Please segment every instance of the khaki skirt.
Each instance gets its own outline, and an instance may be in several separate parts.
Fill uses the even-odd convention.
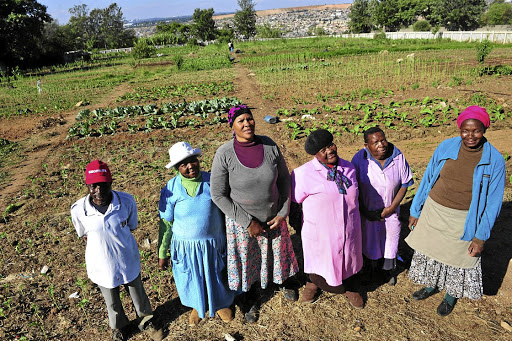
[[[439,262],[453,267],[467,269],[476,267],[480,262],[480,257],[474,257],[470,256],[468,251],[471,241],[459,240],[464,231],[464,227],[468,211],[449,208],[436,203],[432,198],[428,197],[425,203],[421,214],[416,226],[405,240],[410,247],[424,255]]]

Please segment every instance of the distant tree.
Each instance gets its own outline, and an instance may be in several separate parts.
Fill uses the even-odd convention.
[[[51,21],[50,23],[45,23],[41,40],[39,43],[39,48],[41,52],[39,65],[50,65],[62,63],[63,61],[64,52],[68,51],[70,46],[69,37],[64,26],[60,26],[56,21]]]
[[[152,43],[156,45],[175,44],[185,44],[190,37],[191,26],[189,25],[177,22],[169,22],[171,23],[159,22],[156,27],[156,33],[150,39]]]
[[[255,3],[251,0],[237,0],[240,10],[237,10],[234,16],[234,22],[235,32],[241,37],[245,39],[250,38],[255,36],[257,31],[256,28],[256,13],[254,9]]]
[[[488,10],[482,17],[482,23],[486,25],[508,25],[512,24],[512,3],[505,3],[503,0],[493,1]]]
[[[135,37],[133,30],[126,30],[123,26],[123,16],[121,8],[114,2],[105,9],[94,9],[89,12],[88,7],[84,4],[73,6],[69,11],[72,15],[68,24],[70,33],[75,39],[74,49],[112,48],[126,47],[131,45]]]
[[[423,10],[422,5],[422,0],[396,0],[397,9],[397,13],[401,27],[407,27],[411,25],[417,21],[418,15],[420,15]]]
[[[439,26],[441,22],[441,14],[436,11],[437,5],[436,7],[437,3],[441,0],[420,0],[419,3],[419,10],[418,14],[430,23],[431,26]]]
[[[156,33],[167,33],[178,34],[182,34],[186,31],[188,32],[191,28],[187,25],[182,23],[176,22],[164,23],[166,22],[159,22],[156,27]]]
[[[216,38],[215,22],[213,18],[214,9],[212,8],[203,10],[196,8],[193,14],[193,18],[192,35],[198,40],[206,41],[213,40]]]
[[[373,19],[375,24],[379,27],[387,31],[396,31],[403,27],[407,27],[416,21],[419,14],[421,14],[423,5],[421,0],[381,0],[373,2]]]
[[[350,8],[349,18],[350,18],[349,24],[349,28],[351,32],[356,33],[368,33],[372,31],[375,27],[372,16],[371,9],[371,5],[370,0],[354,0],[354,1]]]
[[[86,42],[89,38],[90,34],[88,31],[88,10],[87,5],[83,4],[79,5],[75,5],[67,11],[71,14],[71,16],[67,25],[68,27],[69,35],[74,38],[74,43],[72,49],[83,50],[86,46]]]
[[[135,36],[133,30],[125,30],[123,24],[123,14],[121,8],[115,3],[113,3],[106,8],[102,10],[99,26],[99,36],[102,43],[105,48],[110,48],[125,47],[131,45]]]
[[[473,30],[479,27],[481,17],[486,7],[486,3],[485,0],[435,0],[432,5],[432,16],[438,20],[440,24],[449,30],[455,31],[460,30]]]
[[[47,12],[47,7],[34,0],[2,0],[0,7],[0,65],[8,68],[16,66],[25,67],[30,67],[40,57],[40,51],[38,43],[42,38],[45,23],[49,23],[51,19]]]
[[[228,25],[226,25],[218,30],[217,35],[217,42],[222,43],[227,43],[233,40],[235,36],[234,29]]]
[[[387,31],[397,31],[401,26],[401,22],[398,13],[398,8],[396,0],[380,0],[378,5],[375,9],[374,16],[374,20],[377,26]]]

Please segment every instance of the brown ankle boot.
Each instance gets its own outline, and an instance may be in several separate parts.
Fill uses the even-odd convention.
[[[303,292],[300,298],[300,301],[304,303],[312,303],[315,299],[315,295],[317,294],[318,288],[314,283],[310,282],[306,282]]]
[[[363,308],[363,300],[361,296],[358,292],[346,291],[345,294],[348,299],[350,304],[355,308],[359,309]]]
[[[196,309],[192,309],[192,310],[189,317],[189,324],[190,326],[194,326],[198,324],[200,320],[198,313]]]
[[[232,308],[226,307],[228,308],[224,308],[217,311],[217,313],[223,322],[229,322],[233,320],[233,311],[230,309]]]

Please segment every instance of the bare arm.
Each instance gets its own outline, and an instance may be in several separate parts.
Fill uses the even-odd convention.
[[[407,187],[401,187],[400,189],[394,198],[390,206],[386,207],[382,212],[380,217],[385,218],[391,215],[397,208],[400,204],[403,199],[404,198],[407,191]]]

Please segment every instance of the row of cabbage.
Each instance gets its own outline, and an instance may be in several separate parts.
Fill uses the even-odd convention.
[[[275,115],[283,117],[292,139],[308,136],[311,131],[320,128],[327,129],[333,133],[349,133],[355,136],[361,135],[367,129],[378,125],[383,128],[395,130],[402,129],[414,129],[418,128],[425,129],[454,124],[461,109],[448,103],[447,99],[426,97],[422,99],[408,99],[401,101],[391,101],[384,103],[377,101],[370,103],[361,103],[355,104],[348,102],[344,104],[338,104],[333,107],[325,104],[321,107],[299,109],[295,107],[291,109],[278,109]],[[486,107],[492,122],[502,121],[510,117],[512,113],[507,113],[501,105],[493,103]]]
[[[69,129],[67,138],[75,138],[96,137],[106,135],[111,135],[118,132],[133,132],[144,131],[149,132],[156,129],[175,129],[188,126],[194,127],[221,123],[227,121],[226,114],[232,106],[242,103],[235,97],[224,97],[212,99],[188,102],[184,100],[176,103],[169,103],[159,106],[155,104],[124,106],[113,108],[101,108],[93,110],[85,109],[79,112],[76,117],[76,123]]]

